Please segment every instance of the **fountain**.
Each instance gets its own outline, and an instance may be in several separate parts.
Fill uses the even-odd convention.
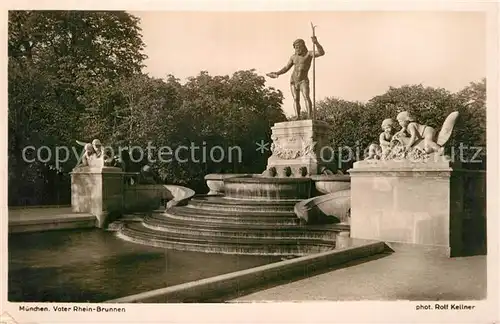
[[[348,189],[349,177],[318,174],[318,170],[326,166],[318,162],[319,150],[314,143],[325,143],[326,130],[328,125],[319,121],[302,120],[276,124],[272,129],[273,133],[272,154],[268,161],[268,168],[261,174],[212,174],[205,177],[211,192],[205,195],[196,195],[182,205],[170,206],[165,210],[157,210],[144,217],[142,222],[125,224],[118,233],[119,237],[133,242],[160,247],[179,250],[233,254],[295,256],[301,256],[335,249],[337,235],[349,231],[349,224],[338,219],[345,220],[346,208],[329,209],[329,213],[340,211],[335,216],[323,214],[319,217],[312,218],[300,217],[305,211],[296,214],[296,206],[302,202],[312,199],[319,193],[316,187],[320,188],[319,194]],[[329,186],[324,184],[340,182],[338,186]],[[345,200],[345,194],[338,198]]]
[[[251,254],[295,256],[334,250],[337,234],[342,232],[344,238],[349,225],[338,220],[346,218],[345,195],[333,196],[326,200],[329,204],[340,208],[315,208],[317,201],[313,198],[318,193],[315,182],[323,183],[318,188],[322,194],[338,187],[346,189],[344,178],[340,186],[328,186],[333,180],[315,179],[311,177],[320,175],[332,160],[333,150],[322,150],[329,145],[330,126],[325,122],[315,119],[315,73],[312,80],[312,98],[309,97],[309,85],[308,72],[312,65],[314,73],[316,59],[326,54],[315,35],[313,27],[313,48],[310,52],[301,38],[292,43],[295,50],[293,58],[283,69],[265,74],[271,78],[277,78],[295,66],[290,81],[296,116],[296,120],[276,123],[272,128],[270,149],[272,153],[268,160],[267,169],[261,174],[239,175],[209,175],[205,178],[210,189],[209,194],[195,196],[189,200],[185,206],[170,206],[164,211],[157,211],[145,217],[142,223],[124,225],[118,235],[122,238],[139,243],[181,250],[238,254]],[[306,105],[307,119],[301,118],[300,99],[302,95]],[[337,198],[343,201],[336,205]],[[338,215],[325,215],[332,212]]]

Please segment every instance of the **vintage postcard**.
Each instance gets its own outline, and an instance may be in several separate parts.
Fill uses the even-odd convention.
[[[37,2],[27,1],[3,5],[4,39],[4,152],[2,162],[2,273],[0,323],[406,323],[499,323],[498,306],[498,115],[499,3],[483,1],[369,1],[331,2],[313,1],[251,1]]]

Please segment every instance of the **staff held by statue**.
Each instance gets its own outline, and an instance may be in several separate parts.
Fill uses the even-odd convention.
[[[316,45],[313,41],[313,47],[312,70],[313,76],[312,91],[313,95],[312,102],[312,114],[313,112],[312,118],[314,119],[316,114],[315,97],[315,64],[316,54],[315,56],[316,49]],[[315,39],[315,27],[311,21],[312,34],[312,38]]]

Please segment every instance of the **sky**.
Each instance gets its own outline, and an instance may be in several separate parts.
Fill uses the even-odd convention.
[[[185,82],[187,77],[194,76],[204,69],[212,75],[230,75],[239,70],[255,69],[260,75],[281,69],[293,53],[292,42],[298,38],[304,38],[309,49],[312,49],[310,22],[314,23],[318,40],[327,53],[316,60],[316,102],[326,97],[336,97],[348,100],[364,102],[377,95],[385,93],[390,86],[396,87],[406,84],[421,84],[434,87],[442,87],[454,92],[486,76],[486,16],[479,12],[452,12],[370,11],[361,12],[213,12],[134,11],[130,13],[140,18],[143,38],[146,45],[144,52],[148,57],[144,71],[155,77],[165,78],[170,73]],[[267,78],[266,85],[281,90],[285,97],[283,109],[288,116],[294,115],[293,104],[289,88],[290,71],[276,79]],[[312,69],[309,74],[312,83]]]

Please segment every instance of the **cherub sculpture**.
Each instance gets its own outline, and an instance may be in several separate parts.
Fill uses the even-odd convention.
[[[438,155],[444,155],[444,146],[450,138],[452,132],[458,116],[458,112],[453,112],[447,116],[438,134],[433,127],[418,123],[414,117],[407,111],[403,111],[398,114],[397,119],[402,129],[394,135],[394,139],[398,140],[406,152],[415,149],[421,150],[426,154],[436,153]]]
[[[81,162],[75,167],[80,167],[89,166],[93,157],[95,154],[95,152],[93,146],[89,143],[85,143],[84,146],[84,154],[82,155]]]
[[[400,158],[418,160],[424,160],[432,154],[439,156],[444,155],[444,146],[449,140],[458,116],[458,112],[453,112],[448,115],[443,124],[439,133],[431,126],[418,123],[411,113],[404,111],[398,114],[396,119],[402,128],[397,132],[388,140],[391,133],[393,122],[387,119],[383,122],[382,127],[385,131],[379,136],[380,145],[374,144],[370,145],[367,160],[374,159],[391,160]]]
[[[394,120],[390,119],[385,119],[382,123],[381,127],[383,131],[379,136],[379,145],[375,144],[370,145],[369,149],[368,158],[366,159],[384,159],[389,154],[393,137],[394,125]]]
[[[113,158],[107,155],[102,147],[100,140],[95,139],[90,143],[88,143],[77,140],[76,141],[78,144],[84,146],[84,153],[82,157],[81,163],[77,165],[77,167],[86,166],[96,167],[101,166],[107,166],[113,164]]]

